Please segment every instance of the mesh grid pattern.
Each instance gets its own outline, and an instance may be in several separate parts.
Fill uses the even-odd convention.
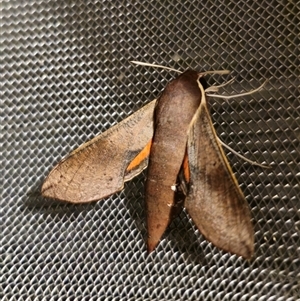
[[[170,1],[58,1],[52,0],[2,1],[1,62],[2,67],[1,136],[2,187],[1,210],[2,227],[1,234],[1,288],[2,300],[261,300],[293,301],[300,299],[300,220],[299,216],[300,176],[299,27],[299,1]],[[143,196],[145,173],[127,183],[124,190],[101,202],[76,206],[44,199],[34,194],[53,165],[70,151],[135,111],[157,96],[174,74],[156,69],[131,66],[129,60],[158,63],[183,70],[190,68],[198,70],[230,69],[236,77],[234,84],[223,89],[225,94],[242,92],[256,87],[265,79],[270,79],[265,89],[253,95],[227,101],[209,99],[210,108],[217,132],[223,141],[250,159],[271,165],[272,169],[266,170],[250,165],[227,151],[228,157],[251,209],[255,231],[255,256],[251,262],[220,251],[207,242],[196,229],[185,211],[173,221],[156,251],[147,256],[144,240],[146,236]],[[210,84],[219,84],[231,77],[214,76],[206,78]]]

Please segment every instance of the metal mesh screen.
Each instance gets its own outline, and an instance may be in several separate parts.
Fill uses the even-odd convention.
[[[1,142],[2,179],[1,284],[2,300],[286,300],[300,300],[300,245],[299,241],[300,152],[299,148],[300,126],[299,78],[299,1],[54,1],[10,1],[2,1],[1,62],[2,67]],[[172,223],[156,251],[147,256],[145,244],[144,173],[125,185],[125,190],[101,202],[77,206],[46,200],[34,194],[51,168],[70,151],[135,111],[157,96],[174,74],[159,69],[131,66],[130,60],[156,63],[184,70],[190,68],[198,70],[230,69],[237,80],[221,92],[225,94],[242,92],[259,86],[265,79],[269,80],[265,88],[256,94],[226,101],[209,98],[209,103],[216,130],[223,141],[250,159],[271,165],[273,169],[261,169],[241,160],[227,151],[231,164],[252,211],[255,234],[255,256],[251,262],[218,250],[203,238],[184,210]],[[206,78],[210,84],[220,84],[232,77],[211,76]]]

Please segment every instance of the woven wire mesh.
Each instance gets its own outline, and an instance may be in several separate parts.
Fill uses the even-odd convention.
[[[2,1],[1,63],[2,67],[1,137],[2,184],[1,213],[2,224],[1,239],[1,289],[4,300],[285,300],[300,300],[299,196],[300,160],[299,140],[300,132],[299,72],[299,3],[295,1],[94,1],[8,1]],[[228,157],[251,209],[255,233],[255,255],[252,261],[248,262],[239,257],[222,252],[204,239],[184,211],[172,223],[155,252],[147,255],[145,246],[144,173],[125,185],[124,190],[101,202],[76,206],[47,200],[35,194],[46,175],[59,160],[82,143],[107,129],[158,96],[174,74],[157,69],[131,66],[130,60],[157,63],[183,70],[190,68],[200,70],[231,69],[236,79],[233,84],[223,89],[224,94],[239,93],[259,86],[265,79],[269,80],[264,89],[252,95],[230,100],[209,99],[210,108],[217,132],[223,141],[248,158],[271,165],[272,169],[261,169],[241,160],[228,151]],[[219,84],[232,77],[211,76],[206,78],[210,84]]]

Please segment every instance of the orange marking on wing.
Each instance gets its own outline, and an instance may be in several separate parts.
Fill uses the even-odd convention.
[[[189,183],[190,179],[190,174],[189,165],[187,152],[184,157],[183,164],[183,169],[184,177],[187,183]]]
[[[152,143],[152,139],[151,139],[142,150],[131,162],[128,166],[126,170],[128,172],[134,169],[138,166],[139,166],[141,162],[147,158],[149,156]]]

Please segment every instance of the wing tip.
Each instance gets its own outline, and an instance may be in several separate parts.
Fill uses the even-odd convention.
[[[244,246],[243,250],[240,250],[236,252],[229,252],[235,254],[242,257],[247,260],[249,261],[253,258],[254,252],[254,245],[250,246],[252,245],[246,245],[248,246]]]
[[[221,249],[222,250],[231,254],[243,257],[245,259],[250,261],[252,258],[254,254],[254,237],[253,237],[246,240],[240,240],[227,245],[228,246],[222,246],[217,243],[212,242],[216,247]]]
[[[147,245],[147,253],[149,254],[153,252],[156,248],[160,241],[160,240],[149,237],[148,236]]]

